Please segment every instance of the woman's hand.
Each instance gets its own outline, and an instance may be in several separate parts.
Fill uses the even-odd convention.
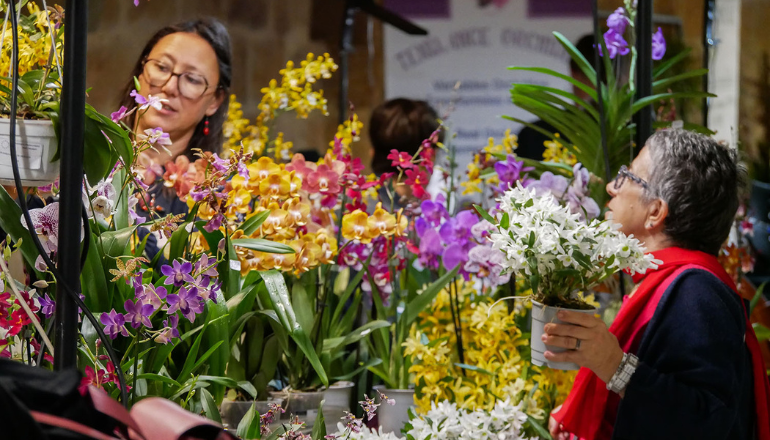
[[[563,430],[561,424],[551,417],[549,419],[549,427],[548,425],[549,432],[554,440],[569,440],[571,435]],[[562,406],[560,405],[554,409],[551,413],[555,413],[560,410]]]
[[[558,362],[571,362],[590,369],[602,380],[606,383],[611,379],[621,362],[624,353],[614,335],[608,331],[606,324],[599,318],[585,313],[562,310],[558,312],[557,318],[569,324],[561,324],[549,323],[545,325],[542,339],[545,344],[570,349],[562,354],[546,351],[544,355],[547,360]],[[578,340],[580,340],[579,349],[575,350]]]

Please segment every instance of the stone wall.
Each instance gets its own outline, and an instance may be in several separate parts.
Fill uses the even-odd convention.
[[[317,54],[328,52],[338,60],[339,27],[342,21],[342,0],[140,0],[139,7],[134,7],[132,0],[94,0],[89,3],[90,11],[88,51],[88,84],[92,89],[88,101],[102,112],[115,111],[120,98],[119,94],[143,46],[154,32],[166,25],[202,16],[213,16],[225,23],[231,34],[234,58],[233,92],[243,105],[246,117],[256,117],[256,107],[261,97],[260,92],[285,64],[287,60],[301,61],[310,51]],[[366,17],[358,14],[354,35],[355,50],[350,56],[350,97],[361,120],[368,121],[371,109],[383,100],[381,27],[374,23],[372,47],[376,49],[373,54],[368,54]],[[292,115],[286,115],[276,124],[295,145],[295,150],[315,148],[322,152],[336,131],[338,100],[338,76],[321,83],[329,102],[329,116],[313,115],[306,121],[295,121]],[[355,152],[359,155],[368,155],[368,140],[365,133]]]

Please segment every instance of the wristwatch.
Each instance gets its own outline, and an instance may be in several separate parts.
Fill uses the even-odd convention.
[[[633,373],[634,373],[638,365],[638,359],[634,354],[628,353],[624,353],[622,360],[615,373],[607,384],[607,389],[618,394],[620,394],[627,386]]]

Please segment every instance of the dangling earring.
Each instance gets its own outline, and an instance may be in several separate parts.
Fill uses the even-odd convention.
[[[209,128],[209,118],[207,115],[204,120],[204,124],[203,135],[206,136],[208,135],[210,131]]]

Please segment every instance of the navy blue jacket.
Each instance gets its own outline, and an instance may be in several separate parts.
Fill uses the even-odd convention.
[[[642,337],[637,352],[640,362],[628,385],[620,404],[614,428],[613,439],[623,440],[630,439],[755,439],[755,416],[752,371],[750,354],[744,340],[746,328],[742,299],[711,273],[698,269],[690,269],[680,274],[664,293]]]

